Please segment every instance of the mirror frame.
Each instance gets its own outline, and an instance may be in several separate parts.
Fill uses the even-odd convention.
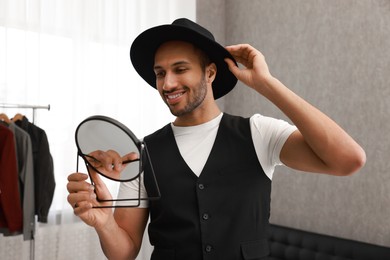
[[[136,176],[132,178],[120,180],[121,179],[115,179],[101,172],[96,169],[92,165],[88,164],[89,166],[104,177],[114,181],[123,182],[128,182],[134,180],[139,177],[140,174],[143,170],[143,156],[145,152],[145,144],[138,139],[127,127],[118,121],[106,116],[98,115],[94,115],[96,116],[91,116],[87,118],[80,123],[76,129],[75,134],[75,141],[76,143],[78,156],[82,157],[86,165],[87,159],[85,155],[80,148],[80,144],[78,140],[78,133],[83,124],[89,121],[94,121],[94,120],[106,122],[115,126],[122,130],[127,136],[129,136],[138,149],[139,154],[140,166],[141,168]]]
[[[113,205],[93,206],[93,208],[106,208],[129,207],[138,207],[141,200],[157,200],[161,198],[161,194],[153,168],[153,167],[145,142],[139,140],[125,125],[114,119],[106,116],[100,115],[95,115],[87,118],[80,123],[77,127],[75,133],[75,140],[77,148],[77,167],[76,171],[78,172],[79,157],[81,157],[86,165],[91,184],[95,186],[95,183],[89,171],[89,166],[99,174],[110,180],[118,182],[128,182],[133,181],[138,178],[139,179],[138,184],[138,198],[118,199],[114,199],[104,200],[97,198],[95,199],[99,202],[105,202],[128,201],[138,201],[137,205]],[[85,123],[93,120],[103,121],[113,125],[119,128],[128,136],[129,136],[136,146],[139,153],[139,157],[140,171],[134,178],[121,180],[112,178],[96,170],[93,166],[89,165],[88,161],[85,157],[80,148],[80,145],[78,139],[78,133],[81,126]],[[149,163],[151,168],[151,172],[156,186],[157,196],[151,197],[141,198],[141,175],[144,171],[144,163],[145,161]]]

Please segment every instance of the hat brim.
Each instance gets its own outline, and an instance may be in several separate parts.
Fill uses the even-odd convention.
[[[225,95],[233,89],[237,82],[237,78],[232,74],[224,60],[225,58],[229,58],[235,62],[235,60],[229,52],[222,46],[216,42],[192,30],[185,27],[171,24],[173,25],[163,25],[151,28],[140,34],[134,41],[130,50],[130,58],[135,69],[146,82],[153,87],[156,88],[156,77],[153,69],[154,63],[155,53],[160,45],[165,42],[174,40],[190,42],[202,50],[208,55],[212,62],[216,64],[217,68],[217,75],[212,85],[214,98],[217,99]]]

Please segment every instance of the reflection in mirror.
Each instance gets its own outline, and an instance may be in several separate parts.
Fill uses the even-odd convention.
[[[109,121],[111,120],[100,120],[100,118],[89,118],[91,119],[80,124],[76,133],[76,141],[78,145],[81,155],[87,156],[91,159],[88,161],[93,161],[92,158],[96,158],[96,162],[103,162],[101,166],[106,166],[106,170],[101,171],[94,169],[108,178],[113,177],[114,180],[120,180],[129,181],[135,178],[139,175],[141,169],[140,168],[139,161],[135,161],[131,163],[128,163],[119,176],[113,176],[110,172],[110,167],[112,170],[112,164],[103,164],[108,162],[108,155],[124,157],[133,152],[140,154],[140,143],[138,140],[134,140],[135,136],[131,136],[117,125]],[[96,165],[94,162],[91,166]]]
[[[122,157],[120,157],[114,162],[109,160],[109,158],[101,158],[107,153],[97,150],[99,151],[94,151],[89,154],[83,154],[82,156],[88,163],[91,168],[97,172],[110,179],[118,181],[129,181],[137,177],[140,167],[139,162],[140,162],[138,153],[132,152]],[[131,157],[134,156],[134,159],[128,159],[125,157]],[[116,150],[111,152],[116,153]]]
[[[78,155],[84,160],[91,182],[95,187],[95,191],[100,202],[108,202],[94,207],[135,207],[140,205],[140,200],[147,199],[159,199],[159,192],[156,197],[150,198],[140,198],[140,183],[142,183],[143,169],[145,163],[151,164],[145,144],[136,138],[136,136],[125,126],[114,119],[103,116],[93,116],[86,119],[80,123],[76,130],[75,137],[78,150]],[[133,198],[121,197],[118,193],[120,184],[127,182],[134,182],[134,187],[138,187],[138,198]],[[101,198],[95,184],[98,181],[102,181],[109,190],[112,198]],[[155,184],[158,191],[157,182]]]

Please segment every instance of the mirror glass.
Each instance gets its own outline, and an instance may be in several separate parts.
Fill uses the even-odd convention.
[[[80,125],[76,134],[76,143],[77,141],[80,154],[94,169],[107,178],[119,181],[130,181],[139,176],[141,170],[140,163],[140,142],[134,139],[125,131],[115,124],[110,120],[101,120],[96,118],[84,122]],[[124,166],[120,174],[115,174],[118,172],[112,170],[113,166],[111,162],[106,162],[103,152],[116,153],[123,159],[122,162]],[[126,159],[133,153],[138,159],[134,160]]]
[[[91,184],[95,185],[95,191],[97,195],[97,201],[102,202],[109,202],[94,207],[135,207],[140,205],[140,200],[152,199],[150,198],[141,196],[140,188],[140,184],[143,180],[143,171],[145,163],[151,164],[145,144],[141,141],[125,126],[119,122],[111,118],[103,116],[92,116],[81,122],[77,128],[75,134],[75,138],[78,151],[78,156],[84,160],[87,171],[89,175]],[[113,198],[107,199],[103,199],[99,197],[99,191],[96,191],[97,187],[95,183],[102,180]],[[120,192],[121,186],[130,185],[135,192],[131,193],[139,196],[131,197],[125,192]],[[79,162],[77,166],[77,171],[79,171]],[[152,169],[153,178],[155,181],[153,169]]]

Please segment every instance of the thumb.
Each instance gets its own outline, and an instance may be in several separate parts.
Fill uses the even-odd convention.
[[[231,60],[232,59],[226,58],[224,60],[227,64],[229,69],[233,74],[234,75],[235,75],[238,79],[241,73],[241,69]]]
[[[227,58],[224,59],[224,60],[227,64],[229,69],[236,78],[241,81],[245,83],[245,76],[244,71],[237,66],[231,59]]]
[[[92,180],[95,187],[95,192],[97,196],[97,198],[103,200],[107,200],[112,199],[112,197],[106,185],[97,172],[96,172],[91,169],[90,174]]]

